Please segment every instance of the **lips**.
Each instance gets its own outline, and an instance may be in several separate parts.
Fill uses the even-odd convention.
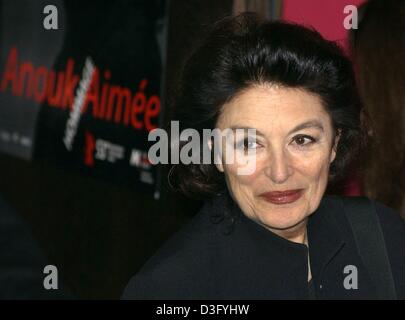
[[[260,194],[260,198],[261,197],[267,201],[274,204],[279,205],[291,203],[296,201],[301,197],[303,193],[303,189],[297,189],[295,190],[277,191]]]

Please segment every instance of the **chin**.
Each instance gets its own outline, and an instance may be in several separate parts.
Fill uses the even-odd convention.
[[[266,201],[264,203],[264,207],[260,208],[262,212],[261,219],[263,223],[272,228],[279,229],[285,229],[292,228],[307,218],[308,214],[307,215],[308,205],[303,195],[301,198],[294,202],[280,205],[273,204]]]
[[[265,226],[272,229],[281,230],[285,230],[292,229],[297,226],[301,223],[306,220],[307,216],[302,214],[298,215],[288,215],[287,216],[285,212],[277,212],[279,213],[275,213],[269,214],[272,216],[262,217],[265,219],[261,219],[261,223]]]

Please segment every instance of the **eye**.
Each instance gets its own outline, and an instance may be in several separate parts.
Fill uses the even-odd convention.
[[[246,138],[241,141],[237,143],[236,148],[239,150],[245,150],[245,151],[249,149],[255,149],[259,146],[257,142],[256,141],[252,141],[252,138],[250,142],[248,138]]]
[[[306,146],[314,143],[315,141],[316,143],[316,139],[310,136],[306,135],[298,135],[293,138],[293,141],[296,145],[301,146]]]

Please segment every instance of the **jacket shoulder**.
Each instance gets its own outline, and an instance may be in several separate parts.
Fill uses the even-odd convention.
[[[389,259],[396,288],[398,299],[405,299],[405,275],[402,270],[405,270],[405,222],[403,218],[401,218],[400,214],[391,208],[377,201],[370,200],[375,209],[375,212],[378,218],[384,238],[385,245]],[[343,201],[347,204],[356,203],[360,197],[353,197],[331,196],[326,199],[329,206],[331,204],[337,208],[342,205]],[[343,219],[342,215],[340,215],[339,219]]]
[[[211,205],[207,202],[200,211],[183,227],[167,240],[161,248],[146,262],[138,273],[131,278],[124,292],[123,299],[187,299],[191,297],[196,298],[196,292],[208,284],[210,275],[209,271],[209,263],[213,245],[217,240],[217,228],[210,222]]]
[[[399,213],[383,204],[378,202],[374,202],[376,210],[383,233],[386,247],[391,266],[393,276],[395,283],[398,299],[405,300],[405,276],[404,272],[405,268],[405,222],[401,217]]]
[[[372,200],[365,197],[339,196],[326,196],[323,201],[323,205],[329,208],[336,209],[335,212],[340,214],[341,210],[346,210],[352,204],[358,204],[359,199],[368,199],[374,207],[383,232],[385,238],[396,238],[405,239],[405,220],[401,218],[400,214],[391,208],[377,201]]]

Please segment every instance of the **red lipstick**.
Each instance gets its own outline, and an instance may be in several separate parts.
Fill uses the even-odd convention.
[[[294,202],[299,199],[302,195],[303,193],[303,189],[298,189],[294,190],[278,191],[268,192],[260,194],[260,197],[264,198],[265,200],[274,204],[279,205],[286,204]]]

